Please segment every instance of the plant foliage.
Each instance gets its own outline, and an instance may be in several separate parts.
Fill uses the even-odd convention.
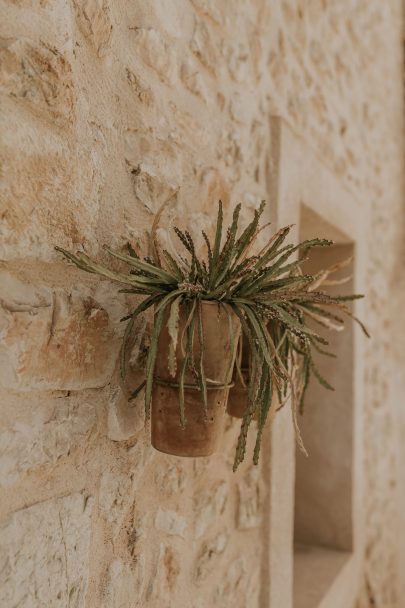
[[[207,383],[203,363],[204,336],[202,328],[201,301],[216,301],[228,311],[233,311],[240,320],[244,338],[250,346],[250,376],[248,390],[248,403],[242,422],[235,455],[234,471],[245,457],[247,432],[253,420],[257,418],[257,435],[253,459],[258,462],[262,434],[274,392],[281,403],[290,395],[297,440],[304,451],[297,423],[297,409],[302,411],[305,392],[312,374],[326,389],[334,390],[318,371],[314,358],[319,354],[330,355],[324,348],[327,344],[325,337],[308,325],[308,320],[315,321],[321,329],[340,329],[344,323],[344,316],[354,317],[367,335],[367,330],[352,314],[347,302],[363,296],[331,296],[322,288],[331,273],[345,263],[313,275],[302,273],[301,264],[313,247],[329,247],[333,241],[318,238],[304,241],[296,245],[286,243],[292,226],[284,227],[270,237],[259,253],[251,253],[259,232],[266,228],[259,225],[265,206],[263,201],[244,231],[239,231],[240,203],[234,208],[231,225],[224,231],[223,203],[219,202],[215,234],[213,241],[203,232],[207,255],[198,257],[193,239],[188,231],[174,228],[182,253],[160,249],[156,236],[158,220],[154,222],[151,237],[153,258],[141,258],[130,245],[126,254],[106,248],[110,255],[126,263],[130,270],[126,273],[113,271],[97,263],[83,253],[74,254],[57,247],[66,257],[83,270],[100,275],[125,285],[123,292],[142,296],[143,300],[128,317],[121,352],[121,374],[125,373],[127,343],[137,317],[151,307],[155,307],[154,323],[146,365],[145,396],[145,413],[149,417],[159,334],[166,317],[171,341],[168,368],[171,375],[180,374],[179,403],[180,424],[186,425],[184,398],[184,378],[187,368],[194,372],[201,395],[202,407],[207,408]],[[185,330],[179,336],[179,310],[182,305],[187,307],[188,315]],[[193,339],[196,332],[202,352],[199,361],[194,361]],[[179,341],[184,357],[181,371],[176,369],[176,347]]]

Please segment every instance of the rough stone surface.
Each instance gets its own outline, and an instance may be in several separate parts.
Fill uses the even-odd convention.
[[[99,57],[106,54],[111,45],[112,34],[113,26],[111,20],[108,3],[101,0],[86,0],[83,2],[74,2],[78,27],[84,37],[96,51]]]
[[[219,516],[223,514],[226,505],[229,489],[225,482],[220,482],[217,486],[212,487],[210,493],[207,493],[205,488],[201,490],[196,495],[194,499],[195,527],[195,536],[197,539],[201,537],[212,524],[216,521]]]
[[[106,587],[104,591],[103,608],[127,608],[128,604],[128,598],[131,598],[131,605],[135,608],[142,605],[142,594],[144,583],[144,560],[139,558],[134,567],[119,560],[114,560],[111,564],[108,570]]]
[[[225,550],[229,539],[227,535],[223,533],[203,543],[200,553],[197,558],[195,568],[195,577],[197,584],[202,584],[213,570],[218,567],[218,563],[220,560],[221,556]]]
[[[93,499],[82,495],[74,495],[39,504],[15,513],[1,527],[1,567],[0,604],[12,608],[23,606],[45,606],[63,608],[69,605],[75,608],[84,607],[88,577],[91,516]]]
[[[398,513],[401,458],[398,445],[405,432],[405,419],[400,407],[405,388],[402,370],[405,346],[398,337],[404,307],[403,108],[402,0],[277,1],[176,0],[172,2],[128,0],[20,1],[2,0],[0,27],[1,148],[0,233],[1,280],[0,309],[1,458],[1,504],[10,518],[2,523],[1,603],[8,607],[163,608],[258,607],[266,521],[265,468],[252,472],[250,462],[235,476],[230,471],[237,425],[229,423],[219,456],[191,462],[153,452],[142,414],[142,394],[130,408],[126,399],[140,376],[138,342],[125,382],[118,379],[118,349],[124,326],[118,320],[134,307],[134,301],[117,294],[118,287],[72,268],[54,250],[54,245],[83,251],[105,262],[104,243],[120,249],[129,241],[147,253],[146,234],[160,205],[172,196],[158,237],[170,244],[167,228],[175,223],[211,230],[214,204],[220,197],[229,211],[230,202],[243,201],[243,222],[261,198],[269,198],[272,142],[269,116],[280,115],[369,209],[367,298],[364,315],[374,340],[367,345],[364,450],[365,549],[357,608],[400,608],[402,598],[398,540]],[[92,500],[78,494],[85,487]]]
[[[1,302],[0,315],[0,329],[2,336],[0,351],[2,385],[7,388],[25,390],[63,390],[100,387],[107,383],[112,374],[115,365],[118,348],[116,336],[108,313],[88,290],[75,288],[69,291],[23,283],[8,273],[2,273],[0,293]],[[110,346],[106,357],[105,344]]]
[[[170,535],[183,536],[185,531],[187,527],[187,523],[184,517],[175,512],[171,511],[167,511],[159,509],[156,516],[155,525],[157,529]]]
[[[20,37],[16,38],[1,38],[0,52],[2,69],[2,87],[5,94],[18,100],[22,100],[27,107],[40,111],[50,120],[56,120],[56,123],[62,123],[71,120],[74,107],[74,89],[72,77],[72,67],[62,52],[57,48],[46,43],[32,44],[29,38]]]
[[[239,529],[245,529],[254,528],[260,526],[262,515],[262,500],[263,490],[261,487],[260,474],[257,469],[250,469],[238,485],[238,500],[237,523]]]
[[[2,417],[0,424],[0,468],[1,472],[0,485],[9,486],[16,482],[22,474],[34,468],[44,465],[54,465],[61,459],[71,454],[77,449],[84,446],[88,441],[90,434],[96,423],[96,417],[94,401],[84,394],[79,400],[75,395],[41,393],[28,396],[7,398],[7,405],[3,406]],[[6,393],[2,392],[0,398],[5,399]]]

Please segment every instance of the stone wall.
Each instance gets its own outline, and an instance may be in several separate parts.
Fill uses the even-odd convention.
[[[131,371],[124,385],[118,380],[117,357],[123,329],[119,319],[134,305],[105,281],[86,276],[60,259],[53,248],[55,244],[105,259],[102,243],[118,248],[129,241],[146,249],[145,232],[162,202],[177,191],[173,212],[193,225],[210,226],[214,201],[243,201],[246,213],[267,196],[271,114],[282,116],[357,195],[369,202],[372,220],[369,235],[369,266],[366,320],[374,339],[368,344],[365,449],[365,515],[367,543],[363,578],[359,583],[359,607],[399,608],[398,512],[399,496],[399,431],[405,436],[405,416],[399,412],[405,381],[400,372],[405,349],[396,339],[403,303],[403,248],[402,17],[400,0],[320,0],[236,1],[192,0],[138,2],[98,0],[2,0],[0,27],[2,148],[1,267],[1,501],[0,604],[9,607],[80,607],[93,608],[258,606],[265,497],[262,469],[246,463],[236,475],[229,472],[237,425],[228,423],[222,455],[188,462],[153,452],[143,423],[142,396],[130,408],[126,396],[141,372],[145,324],[137,328]]]

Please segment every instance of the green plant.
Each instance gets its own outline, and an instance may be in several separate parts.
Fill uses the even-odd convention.
[[[162,209],[157,215],[151,232],[152,258],[141,258],[130,245],[126,254],[106,249],[111,255],[129,264],[129,273],[116,272],[96,263],[83,253],[73,254],[60,248],[56,248],[80,268],[126,285],[122,292],[144,296],[143,300],[128,317],[121,352],[121,373],[125,373],[126,345],[136,318],[150,307],[155,306],[154,322],[146,365],[145,392],[145,415],[149,418],[158,338],[168,309],[168,328],[171,340],[168,368],[174,376],[175,370],[175,350],[178,339],[179,305],[188,305],[190,312],[186,328],[181,337],[186,361],[180,372],[183,378],[187,366],[193,371],[201,393],[202,407],[206,407],[206,384],[202,356],[198,362],[193,361],[192,341],[195,326],[202,341],[201,300],[210,300],[225,304],[239,317],[245,339],[249,342],[251,359],[248,404],[242,423],[235,454],[234,471],[245,457],[247,433],[253,418],[257,417],[257,435],[253,459],[258,462],[262,434],[274,390],[278,393],[280,401],[290,392],[295,429],[298,442],[303,450],[297,422],[298,407],[303,408],[303,399],[311,373],[328,389],[332,388],[321,376],[314,362],[314,353],[329,354],[322,348],[328,341],[308,326],[308,318],[314,319],[323,327],[344,323],[341,314],[353,316],[346,302],[363,296],[357,295],[332,297],[318,287],[324,274],[310,275],[301,273],[301,265],[311,248],[332,245],[331,241],[324,239],[310,239],[296,245],[284,244],[292,226],[284,227],[270,237],[258,253],[253,254],[252,249],[259,233],[269,226],[259,226],[265,205],[263,201],[246,228],[239,234],[238,230],[241,205],[235,207],[231,224],[224,232],[223,227],[223,209],[220,201],[218,211],[214,241],[210,240],[206,233],[202,232],[207,251],[203,259],[197,255],[194,242],[189,232],[174,228],[183,250],[182,254],[161,249],[156,238],[156,231]],[[184,389],[180,380],[179,397],[179,423],[184,425]],[[297,251],[301,251],[301,259],[295,259]],[[364,326],[356,319],[366,333]]]

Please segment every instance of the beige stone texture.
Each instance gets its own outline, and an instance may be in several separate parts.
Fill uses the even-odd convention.
[[[346,455],[354,481],[342,484],[353,498],[353,552],[348,557],[304,546],[302,562],[295,561],[294,594],[299,580],[310,592],[295,597],[294,608],[403,608],[405,593],[405,431],[404,398],[405,215],[403,181],[403,21],[401,0],[149,0],[0,0],[0,156],[1,170],[0,211],[0,606],[7,608],[292,608],[293,600],[294,443],[290,412],[283,409],[266,438],[260,465],[255,469],[249,458],[235,475],[231,470],[238,423],[229,419],[220,453],[209,459],[181,459],[160,454],[152,449],[142,413],[142,395],[129,404],[126,397],[142,375],[148,318],[136,327],[129,373],[124,382],[118,375],[118,355],[123,326],[119,319],[135,306],[115,285],[71,267],[54,249],[54,245],[81,250],[106,263],[105,243],[117,248],[129,241],[147,253],[146,232],[163,201],[174,197],[159,234],[163,242],[176,217],[180,224],[211,230],[216,200],[223,199],[226,209],[242,200],[244,222],[262,198],[271,201],[266,215],[276,224],[301,218],[289,213],[302,203],[348,234],[360,254],[366,300],[361,311],[373,340],[356,342],[352,356],[359,354],[353,387],[353,459]],[[279,176],[302,180],[281,191]],[[320,573],[315,586],[307,579],[310,570]],[[332,203],[340,191],[346,204]],[[359,207],[347,208],[347,200],[358,201]],[[287,141],[284,156],[277,146]]]
[[[1,600],[3,606],[67,606],[78,607],[85,606],[85,602],[90,556],[91,517],[93,501],[91,497],[77,494],[46,501],[15,512],[1,527]]]

